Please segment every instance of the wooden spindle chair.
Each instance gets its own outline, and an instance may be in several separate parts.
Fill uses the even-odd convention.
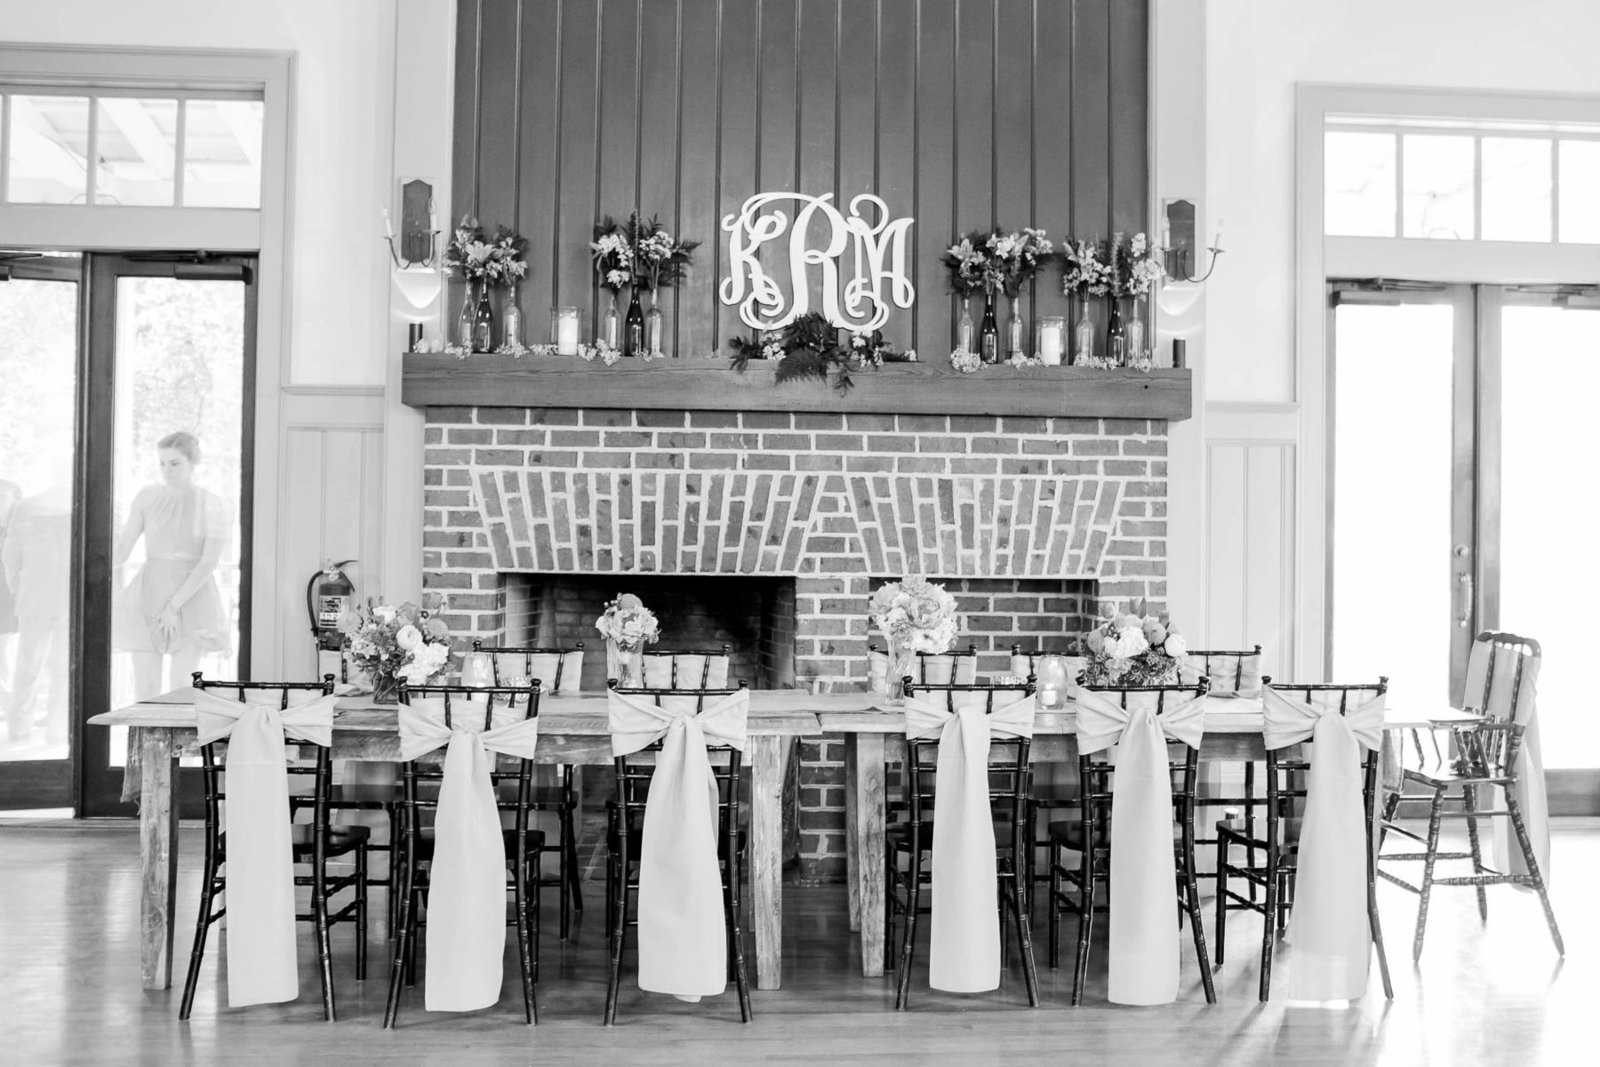
[[[885,961],[891,969],[895,966],[895,918],[903,917],[896,1010],[909,1007],[911,971],[921,914],[931,914],[931,903],[924,903],[923,890],[932,884],[932,874],[938,738],[907,738],[902,804],[909,813],[907,821],[890,827],[886,835],[886,914]],[[1029,1007],[1039,1006],[1038,983],[1031,937],[1031,919],[1025,883],[1027,836],[1027,802],[1031,786],[1030,740],[1025,737],[995,736],[991,739],[989,797],[996,828],[996,868],[1000,923],[1012,918],[1023,967]],[[961,694],[982,694],[986,715],[993,712],[997,695],[1006,700],[1034,694],[1034,678],[1012,685],[921,684],[909,676],[905,679],[906,698],[944,699],[952,712]]]
[[[311,763],[289,759],[286,770],[293,777],[312,777],[312,823],[293,825],[291,839],[293,863],[310,865],[310,874],[294,876],[296,887],[310,887],[310,912],[296,914],[297,920],[315,924],[325,1020],[336,1020],[331,958],[331,926],[347,922],[355,925],[357,981],[366,978],[368,855],[370,831],[364,826],[331,825],[329,801],[333,763],[329,748],[309,745],[315,752]],[[223,917],[227,908],[213,910],[226,885],[226,837],[221,820],[226,796],[226,740],[200,746],[205,810],[205,840],[200,904],[192,950],[180,1006],[179,1020],[190,1018],[209,927]],[[193,688],[235,695],[242,704],[250,692],[279,694],[279,710],[287,709],[291,693],[332,695],[335,677],[328,673],[320,683],[278,683],[205,680],[199,671],[192,675]],[[354,864],[350,874],[330,876],[327,866],[329,859],[350,857]],[[330,897],[348,890],[353,896],[340,910],[330,911]],[[303,752],[300,742],[289,741],[287,747],[290,752]]]
[[[1216,948],[1215,966],[1224,965],[1227,913],[1249,909],[1264,917],[1260,955],[1259,1000],[1265,1002],[1269,999],[1274,943],[1284,932],[1294,902],[1299,844],[1290,840],[1289,825],[1307,796],[1306,777],[1311,763],[1295,747],[1265,752],[1265,835],[1221,821],[1216,824],[1217,837]],[[1363,794],[1367,833],[1366,868],[1367,909],[1372,940],[1376,948],[1385,996],[1392,1000],[1393,995],[1376,900],[1372,842],[1372,818],[1380,765],[1379,752],[1362,750]],[[1262,685],[1338,711],[1340,715],[1387,692],[1387,678],[1381,675],[1377,684],[1274,684],[1270,677],[1262,677]],[[1243,896],[1230,886],[1231,879],[1242,879],[1261,891],[1260,901],[1254,892]],[[1232,848],[1245,848],[1247,859],[1243,864],[1232,861]]]
[[[558,870],[554,876],[542,875],[542,885],[555,885],[559,891],[559,939],[566,942],[570,935],[570,912],[583,912],[576,818],[580,799],[575,783],[575,765],[559,763],[552,768],[558,780],[553,786],[534,785],[532,810],[553,813],[558,821]],[[571,648],[547,647],[489,646],[475,639],[472,651],[490,654],[495,685],[524,685],[528,679],[538,678],[544,697],[580,691],[584,643],[579,640]]]
[[[405,810],[401,867],[401,915],[393,952],[383,1028],[392,1028],[396,1023],[403,985],[415,984],[417,935],[427,899],[435,843],[431,822],[423,819],[437,809],[446,753],[442,748],[401,764]],[[499,771],[501,759],[491,752],[491,777],[500,811],[513,813],[512,826],[502,830],[507,869],[506,890],[512,895],[512,914],[507,923],[516,927],[526,1023],[537,1023],[536,983],[538,978],[540,857],[546,846],[543,832],[528,827],[533,795],[533,759],[513,759],[515,770]],[[525,686],[468,687],[399,685],[399,701],[406,706],[415,698],[441,697],[448,726],[461,713],[474,716],[474,725],[485,732],[494,725],[495,711],[530,719],[538,717],[541,689],[536,677]],[[515,784],[514,800],[503,797],[500,786]]]
[[[1381,853],[1378,875],[1420,897],[1413,946],[1414,961],[1421,957],[1432,888],[1436,886],[1471,886],[1475,890],[1480,918],[1487,921],[1486,886],[1504,884],[1528,886],[1537,892],[1556,951],[1564,957],[1564,945],[1516,792],[1523,761],[1524,737],[1533,705],[1533,684],[1543,655],[1536,640],[1507,633],[1486,631],[1476,636],[1471,655],[1477,670],[1469,669],[1469,678],[1482,674],[1482,690],[1464,694],[1464,707],[1484,713],[1484,721],[1431,732],[1436,759],[1402,771],[1402,789],[1386,797],[1382,835],[1393,833],[1424,846],[1421,852]],[[1484,863],[1478,821],[1509,819],[1527,872],[1494,871]],[[1445,818],[1466,821],[1469,851],[1441,851],[1439,837]],[[1425,836],[1394,821],[1401,802],[1428,803],[1429,815]],[[1380,866],[1385,863],[1422,862],[1421,885],[1412,884]],[[1435,866],[1440,861],[1471,861],[1471,875],[1436,877]],[[1498,791],[1505,804],[1501,810],[1481,805]],[[1441,755],[1437,735],[1447,732],[1450,757]],[[1407,784],[1422,787],[1423,793],[1402,794]],[[1446,810],[1444,804],[1460,801],[1460,810]],[[1424,754],[1420,739],[1415,743],[1419,755]]]
[[[618,1006],[622,962],[629,927],[638,927],[632,912],[633,897],[638,892],[644,828],[644,812],[654,768],[653,758],[644,757],[662,750],[660,741],[639,752],[614,758],[617,795],[608,805],[606,891],[610,961],[604,1025],[614,1025]],[[707,745],[717,790],[717,837],[727,935],[729,972],[736,986],[742,1022],[751,1022],[752,1014],[744,953],[740,895],[748,814],[742,797],[743,753],[732,746]],[[704,710],[706,699],[733,695],[748,687],[742,680],[734,688],[618,687],[613,680],[611,690],[624,695],[653,698],[658,705],[665,699],[694,700],[697,715]]]
[[[1111,817],[1115,787],[1115,745],[1103,751],[1079,756],[1080,805],[1078,819],[1052,823],[1049,828],[1051,847],[1049,905],[1049,966],[1058,967],[1060,916],[1065,910],[1077,914],[1077,946],[1071,1005],[1080,1006],[1087,977],[1094,915],[1109,908],[1111,858]],[[1196,875],[1195,803],[1198,779],[1198,751],[1179,741],[1167,739],[1176,837],[1174,847],[1176,902],[1191,929],[1207,1004],[1215,1004],[1216,996],[1204,935]],[[1206,678],[1189,685],[1115,686],[1090,685],[1084,689],[1113,695],[1125,709],[1131,696],[1153,696],[1158,720],[1171,702],[1202,697],[1209,690]],[[1078,867],[1070,867],[1065,857],[1068,851],[1078,853]],[[1102,904],[1098,886],[1107,885],[1106,899]]]

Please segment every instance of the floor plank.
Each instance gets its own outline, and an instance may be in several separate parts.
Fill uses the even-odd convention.
[[[912,1012],[893,1012],[893,974],[863,978],[844,886],[785,886],[783,989],[753,993],[755,1022],[742,1026],[733,993],[692,1005],[624,986],[617,1028],[600,1027],[606,980],[597,883],[585,891],[591,906],[567,946],[555,941],[555,894],[546,895],[539,1027],[521,1024],[515,962],[508,953],[505,992],[497,1010],[461,1015],[426,1014],[417,986],[394,1033],[381,1031],[387,944],[375,930],[371,978],[357,985],[347,929],[335,934],[340,1023],[322,1023],[309,944],[302,932],[302,1000],[286,1005],[230,1009],[219,1005],[220,955],[208,955],[191,1023],[175,1020],[181,988],[148,992],[139,988],[139,836],[128,824],[0,824],[0,948],[5,996],[0,1012],[0,1061],[33,1064],[364,1062],[477,1064],[530,1062],[723,1063],[1016,1063],[1025,1058],[1105,1064],[1516,1064],[1589,1062],[1600,926],[1589,900],[1600,871],[1600,822],[1563,820],[1554,834],[1554,903],[1570,948],[1567,964],[1558,967],[1534,897],[1508,888],[1490,890],[1490,922],[1479,924],[1471,891],[1438,890],[1422,966],[1413,970],[1404,958],[1415,915],[1414,899],[1388,885],[1379,889],[1395,976],[1396,1000],[1387,1005],[1377,993],[1347,1011],[1258,1005],[1255,966],[1243,953],[1259,928],[1251,917],[1232,920],[1230,951],[1240,954],[1218,974],[1219,1005],[1204,1005],[1190,949],[1185,949],[1182,999],[1171,1007],[1134,1009],[1106,1005],[1103,939],[1096,942],[1086,1006],[1069,1009],[1070,971],[1044,968],[1043,916],[1036,921],[1043,1006],[1030,1012],[1016,967],[994,995],[961,996],[928,991],[923,946]],[[198,890],[199,832],[185,824],[178,877],[179,955],[185,957]]]

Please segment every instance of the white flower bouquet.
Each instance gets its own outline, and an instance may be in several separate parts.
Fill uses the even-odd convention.
[[[423,608],[409,602],[398,607],[369,601],[366,606],[346,610],[338,619],[338,629],[344,634],[352,661],[371,677],[377,696],[384,700],[397,679],[414,686],[424,685],[447,669],[451,653],[448,628],[438,614],[439,603],[436,598]]]
[[[903,702],[903,678],[910,673],[911,657],[917,653],[939,654],[948,651],[955,642],[959,629],[955,599],[940,585],[912,575],[899,582],[886,583],[874,592],[869,602],[869,614],[872,621],[887,639],[889,659],[886,680],[890,704]]]
[[[653,612],[643,606],[639,598],[632,594],[622,594],[607,604],[604,613],[596,619],[596,628],[607,641],[614,642],[622,651],[633,651],[641,649],[643,645],[656,643],[659,638],[659,623]]]
[[[1178,683],[1180,666],[1188,651],[1186,639],[1178,632],[1167,613],[1145,614],[1142,602],[1132,605],[1133,610],[1125,614],[1114,613],[1082,639],[1082,651],[1088,659],[1083,674],[1085,683],[1092,685],[1169,685]]]

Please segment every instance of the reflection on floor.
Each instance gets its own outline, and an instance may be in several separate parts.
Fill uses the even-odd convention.
[[[371,979],[357,985],[347,930],[335,936],[340,1023],[322,1023],[308,936],[301,936],[301,999],[296,1003],[231,1010],[219,1004],[219,953],[208,956],[192,1022],[175,1020],[180,989],[148,993],[138,987],[138,842],[129,824],[0,823],[0,956],[6,994],[0,1009],[0,1060],[13,1063],[275,1063],[365,1060],[467,1064],[505,1062],[749,1063],[754,1061],[971,1063],[1091,1057],[1096,1064],[1255,1064],[1259,1063],[1516,1064],[1586,1062],[1600,977],[1600,920],[1590,902],[1600,865],[1600,822],[1559,822],[1554,844],[1554,903],[1568,943],[1568,962],[1558,966],[1534,897],[1505,887],[1491,890],[1489,924],[1480,925],[1470,890],[1438,890],[1422,967],[1408,963],[1415,900],[1389,886],[1379,888],[1397,992],[1391,1005],[1376,992],[1349,1010],[1300,1009],[1255,1000],[1256,969],[1246,947],[1260,928],[1251,916],[1232,919],[1230,950],[1239,953],[1218,976],[1219,1005],[1205,1006],[1187,943],[1182,999],[1172,1006],[1132,1010],[1105,1004],[1104,941],[1098,942],[1086,1006],[1069,1008],[1070,972],[1044,969],[1042,915],[1038,922],[1043,1006],[1030,1012],[1015,968],[993,995],[961,996],[928,992],[924,959],[919,961],[912,1011],[895,1013],[891,980],[861,978],[840,887],[786,887],[784,988],[754,993],[755,1022],[742,1027],[732,994],[691,1005],[625,985],[617,1028],[600,1027],[606,976],[598,883],[586,888],[588,906],[569,945],[555,941],[554,893],[546,894],[539,1027],[521,1025],[516,964],[508,951],[505,989],[498,1009],[465,1015],[426,1014],[417,987],[395,1032],[381,1031],[388,944],[375,929]],[[187,827],[182,836],[178,972],[180,978],[197,898],[199,834]]]

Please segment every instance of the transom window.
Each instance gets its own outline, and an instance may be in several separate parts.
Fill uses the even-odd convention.
[[[1600,127],[1574,124],[1476,123],[1329,115],[1324,128],[1324,232],[1332,236],[1600,244]]]
[[[100,207],[260,208],[264,105],[261,93],[92,90],[0,85],[0,202],[13,205],[92,205]]]

